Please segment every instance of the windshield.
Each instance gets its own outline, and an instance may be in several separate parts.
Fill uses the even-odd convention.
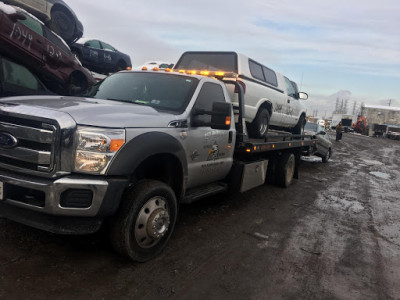
[[[178,62],[174,67],[176,69],[187,69],[217,71],[233,72],[237,72],[236,54],[231,52],[225,52],[227,53],[219,52],[188,52],[184,53]]]
[[[304,129],[310,131],[318,132],[318,124],[314,123],[311,123],[307,122]]]
[[[133,72],[124,72],[111,75],[99,83],[92,87],[86,96],[94,98],[128,102],[136,104],[150,106],[158,110],[165,110],[177,113],[182,113],[185,109],[193,94],[198,84],[198,79],[190,77],[169,74],[157,73]]]

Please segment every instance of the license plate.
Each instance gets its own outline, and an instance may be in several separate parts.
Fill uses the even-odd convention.
[[[0,181],[0,200],[3,200],[3,182]]]

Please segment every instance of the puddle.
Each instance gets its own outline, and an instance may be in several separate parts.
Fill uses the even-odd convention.
[[[392,177],[389,174],[381,172],[370,172],[370,174],[376,177],[383,179],[389,179]]]

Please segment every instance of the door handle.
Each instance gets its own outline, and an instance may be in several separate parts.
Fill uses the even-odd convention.
[[[288,103],[290,103],[290,99],[288,97],[287,102]]]

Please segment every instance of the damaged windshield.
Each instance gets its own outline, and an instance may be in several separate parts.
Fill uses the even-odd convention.
[[[179,113],[183,112],[191,98],[198,84],[198,79],[179,75],[156,73],[132,72],[124,72],[111,75],[96,85],[88,92],[87,96],[92,98],[105,99],[117,101],[128,102],[135,104],[150,106],[158,110],[165,110]]]

